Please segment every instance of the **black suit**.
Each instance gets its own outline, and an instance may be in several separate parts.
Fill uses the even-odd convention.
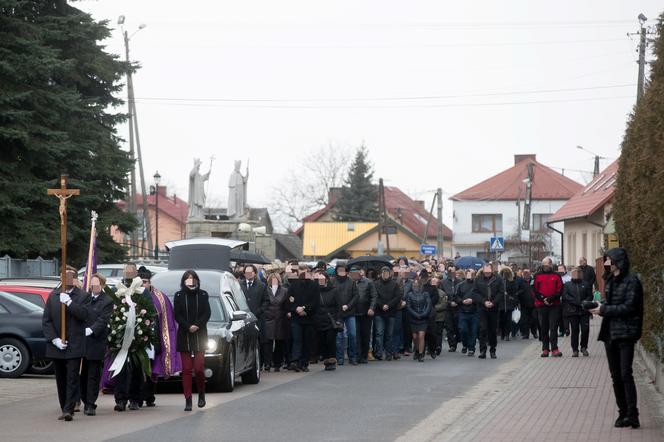
[[[246,280],[241,281],[240,284],[247,300],[247,302],[252,313],[258,318],[262,318],[263,314],[263,305],[267,300],[267,285],[257,278],[253,278],[255,279],[250,283]]]
[[[108,325],[113,309],[113,303],[111,299],[102,292],[99,296],[87,295],[84,304],[88,311],[88,317],[86,321],[86,328],[92,329],[92,334],[86,337],[86,350],[81,369],[81,376],[80,381],[81,387],[81,398],[86,407],[96,408],[96,401],[98,397],[100,381],[107,346],[106,339],[109,333]]]
[[[89,313],[84,305],[86,294],[77,288],[70,290],[71,303],[66,308],[66,335],[65,340],[68,347],[64,350],[60,350],[51,342],[55,339],[59,338],[61,329],[60,318],[61,304],[59,290],[53,290],[47,300],[43,315],[43,327],[44,335],[47,341],[46,348],[46,357],[53,360],[59,401],[62,412],[72,414],[80,394],[79,370],[81,357],[85,355],[85,322]]]

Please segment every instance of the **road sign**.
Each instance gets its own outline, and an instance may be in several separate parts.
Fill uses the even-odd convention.
[[[421,255],[436,255],[437,253],[437,247],[436,245],[432,245],[422,244],[420,247],[420,251]]]
[[[491,237],[490,242],[490,250],[493,251],[504,251],[504,238],[502,237]]]

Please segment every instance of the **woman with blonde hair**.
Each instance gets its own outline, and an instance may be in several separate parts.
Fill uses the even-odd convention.
[[[286,344],[290,335],[290,327],[287,315],[288,289],[282,284],[282,280],[280,274],[276,272],[270,274],[267,279],[267,296],[264,302],[262,309],[264,313],[265,325],[265,340],[263,350],[265,370],[269,372],[272,367],[278,373],[286,355],[287,346]]]

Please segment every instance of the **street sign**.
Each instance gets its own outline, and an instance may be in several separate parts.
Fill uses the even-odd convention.
[[[389,235],[393,235],[397,234],[397,227],[395,226],[389,225],[385,225],[387,226],[383,226],[382,231],[383,234]]]
[[[490,242],[490,250],[493,251],[504,251],[504,238],[502,237],[491,237]]]
[[[437,247],[436,245],[432,245],[422,244],[420,247],[420,251],[421,255],[436,255],[437,253]]]

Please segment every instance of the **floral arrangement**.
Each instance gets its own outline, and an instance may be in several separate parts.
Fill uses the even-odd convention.
[[[151,366],[147,351],[156,341],[157,314],[150,298],[146,297],[141,293],[132,293],[131,298],[134,305],[136,319],[134,328],[133,339],[128,349],[128,359],[134,364],[141,366],[147,376],[151,376]],[[120,351],[123,344],[129,311],[131,307],[124,296],[119,295],[106,286],[105,292],[113,302],[113,311],[108,325],[109,333],[107,339],[109,349],[114,358]]]

